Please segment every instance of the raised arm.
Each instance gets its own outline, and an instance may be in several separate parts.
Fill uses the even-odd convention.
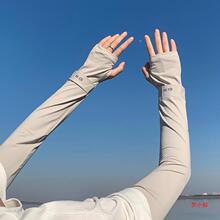
[[[149,36],[145,36],[146,43],[150,58],[150,62],[145,65],[142,70],[146,79],[158,89],[158,106],[160,118],[160,153],[159,166],[148,175],[135,184],[134,187],[142,191],[148,200],[153,220],[163,220],[183,190],[189,179],[191,174],[189,138],[185,95],[185,90],[181,82],[181,67],[178,54],[174,40],[170,40],[170,46],[167,35],[164,31],[161,39],[159,30],[155,30],[155,39],[157,52],[155,52]]]
[[[121,54],[134,39],[131,37],[118,47],[121,41],[126,37],[127,33],[125,31],[124,33],[106,37],[95,46],[90,53],[87,59],[80,69],[74,72],[69,78],[63,86],[33,112],[29,116],[8,138],[0,147],[0,161],[5,169],[8,179],[7,184],[8,186],[37,149],[53,130],[68,117],[69,114],[76,109],[76,108],[99,83],[105,80],[113,78],[121,72],[125,66],[125,62],[123,62],[116,68],[112,69]]]

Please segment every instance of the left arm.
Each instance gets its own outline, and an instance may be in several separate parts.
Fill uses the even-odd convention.
[[[125,64],[124,62],[114,69],[112,69],[113,65],[117,62],[118,57],[127,46],[132,42],[133,38],[130,38],[117,48],[120,42],[126,37],[127,33],[125,32],[120,35],[118,34],[106,37],[93,48],[83,66],[70,77],[64,85],[32,113],[9,137],[2,145],[0,148],[0,161],[4,166],[7,176],[7,186],[11,183],[22,168],[27,162],[38,148],[48,136],[52,132],[67,118],[70,113],[76,109],[76,108],[99,83],[105,80],[113,78],[123,70]],[[114,51],[109,46],[116,48],[116,50]]]
[[[143,192],[149,203],[152,217],[153,220],[160,220],[164,219],[176,201],[190,179],[191,173],[191,165],[189,135],[188,123],[186,106],[185,89],[182,84],[181,75],[181,68],[180,61],[175,42],[174,40],[170,40],[171,51],[169,48],[168,38],[166,33],[164,32],[161,39],[159,30],[155,30],[155,39],[157,50],[157,54],[155,53],[149,36],[145,37],[148,50],[150,57],[150,64],[143,66],[143,72],[146,79],[158,89],[158,107],[160,119],[160,149],[159,166],[158,166],[146,176],[132,186]]]

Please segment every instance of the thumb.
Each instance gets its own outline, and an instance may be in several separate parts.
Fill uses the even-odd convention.
[[[125,66],[125,62],[121,62],[123,63],[120,63],[117,67],[112,70],[110,77],[111,78],[115,77],[117,75],[122,72]]]
[[[142,69],[142,72],[147,80],[148,78],[149,80],[150,69],[150,65],[151,64],[147,63],[142,67],[141,71]]]

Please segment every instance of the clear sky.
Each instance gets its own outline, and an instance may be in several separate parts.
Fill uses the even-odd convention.
[[[191,142],[192,164],[192,177],[184,193],[192,193],[220,191],[220,119],[219,115],[220,111],[219,86],[220,78],[220,13],[220,4],[218,0],[186,0],[182,1],[168,0],[150,1],[146,0],[126,1],[113,0],[109,1],[45,0],[34,1],[30,0],[0,0],[0,73],[1,78],[0,97],[1,102],[0,115],[0,139],[2,143],[18,125],[39,105],[62,85],[74,70],[81,66],[94,44],[107,35],[126,31],[135,37],[135,41],[123,55],[120,60],[127,62],[125,71],[118,77],[99,86],[80,106],[45,142],[17,177],[9,190],[9,195],[18,197],[23,200],[46,201],[56,199],[71,199],[80,200],[93,195],[102,196],[124,188],[134,183],[144,176],[157,166],[159,158],[159,118],[157,106],[157,91],[145,81],[139,70],[148,58],[143,40],[144,33],[152,35],[154,28],[160,28],[176,40],[181,58],[182,66],[183,83],[186,89],[188,114]]]

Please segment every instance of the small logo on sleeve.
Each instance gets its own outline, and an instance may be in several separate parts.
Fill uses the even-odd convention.
[[[163,89],[164,92],[171,91],[174,89],[170,87],[171,88],[167,88]]]
[[[77,74],[74,76],[81,81],[83,81],[83,77],[81,77]]]

